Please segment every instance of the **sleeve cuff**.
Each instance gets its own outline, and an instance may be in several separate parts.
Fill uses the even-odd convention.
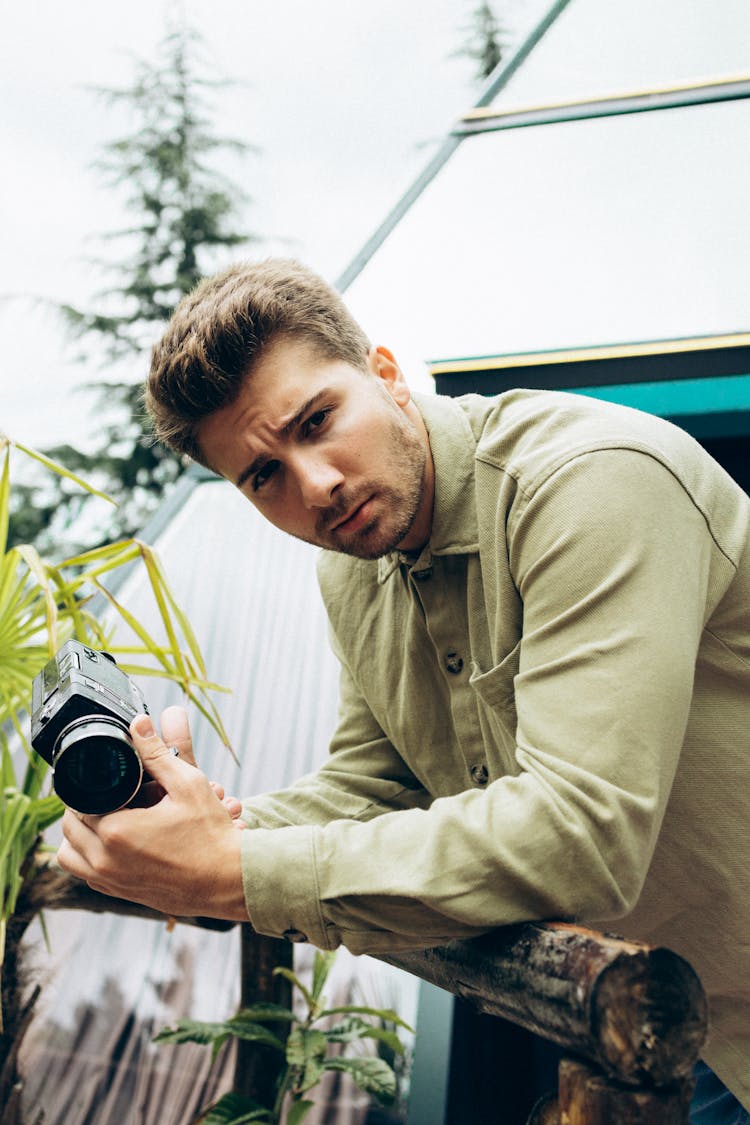
[[[315,828],[311,826],[290,826],[274,830],[249,828],[242,832],[242,869],[243,887],[248,914],[254,929],[260,933],[297,942],[308,942],[322,949],[334,949],[339,943],[336,930],[326,925],[321,909],[315,859]]]

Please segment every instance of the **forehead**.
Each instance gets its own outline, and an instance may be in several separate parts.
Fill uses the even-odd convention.
[[[198,439],[202,451],[212,467],[222,475],[234,480],[246,463],[248,456],[257,455],[272,442],[281,438],[284,429],[305,405],[326,388],[343,391],[352,380],[361,376],[362,372],[345,361],[324,356],[314,344],[304,339],[282,338],[273,342],[263,351],[244,378],[240,392],[233,402],[206,417],[198,428]]]

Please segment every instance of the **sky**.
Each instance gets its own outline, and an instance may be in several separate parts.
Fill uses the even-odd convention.
[[[226,167],[254,199],[242,218],[248,231],[263,238],[248,254],[282,253],[299,257],[333,282],[424,166],[456,118],[474,103],[478,90],[471,61],[456,54],[476,0],[383,0],[366,6],[343,0],[276,0],[273,4],[244,0],[171,0],[161,5],[145,0],[116,5],[95,0],[28,0],[6,6],[0,43],[0,141],[4,170],[0,183],[0,328],[3,334],[1,432],[35,447],[66,441],[91,444],[94,425],[86,397],[70,392],[74,386],[115,373],[75,363],[53,305],[63,300],[87,308],[108,279],[89,262],[101,252],[98,236],[128,224],[122,196],[109,188],[93,166],[105,142],[128,132],[131,123],[92,91],[96,86],[126,86],[133,76],[133,56],[153,59],[168,22],[183,13],[204,37],[206,56],[216,75],[238,83],[216,95],[217,125],[222,134],[256,145],[257,152]],[[506,0],[500,8],[511,35],[519,36],[546,6],[541,0]]]

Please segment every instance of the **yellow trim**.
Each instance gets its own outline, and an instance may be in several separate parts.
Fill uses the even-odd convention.
[[[606,359],[703,351],[719,348],[750,346],[750,333],[736,333],[731,334],[649,342],[535,352],[429,362],[429,373],[434,375],[538,366],[550,363],[557,364]]]
[[[472,109],[463,114],[460,120],[464,122],[471,122],[550,110],[597,104],[620,100],[636,99],[653,95],[659,95],[714,88],[750,81],[750,75],[736,75],[723,78],[704,79],[688,83],[665,87],[650,88],[634,91],[617,92],[582,98],[578,98],[528,105],[495,107],[491,106]]]

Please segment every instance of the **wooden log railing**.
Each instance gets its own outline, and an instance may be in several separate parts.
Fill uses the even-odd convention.
[[[671,950],[628,941],[570,924],[550,922],[507,927],[470,941],[455,942],[439,948],[397,953],[381,959],[459,996],[481,1012],[501,1017],[563,1047],[557,1096],[544,1099],[533,1111],[528,1125],[687,1125],[692,1083],[691,1072],[707,1033],[707,1003],[700,980],[689,964]],[[74,908],[164,918],[151,910],[100,895],[50,865],[31,884],[23,906],[31,915],[40,909]],[[243,967],[257,969],[255,982],[243,974],[243,1000],[279,998],[271,991],[279,986],[268,966],[289,963],[289,944],[255,934],[249,926],[243,926]],[[201,919],[177,919],[190,924],[230,927]]]
[[[529,1119],[536,1125],[687,1125],[693,1068],[707,1033],[707,1003],[700,980],[689,964],[670,950],[624,940],[565,923],[530,923],[500,930],[471,941],[385,958],[390,962],[463,998],[479,1011],[504,1018],[561,1046],[567,1054],[560,1065],[558,1098],[544,1101]]]

